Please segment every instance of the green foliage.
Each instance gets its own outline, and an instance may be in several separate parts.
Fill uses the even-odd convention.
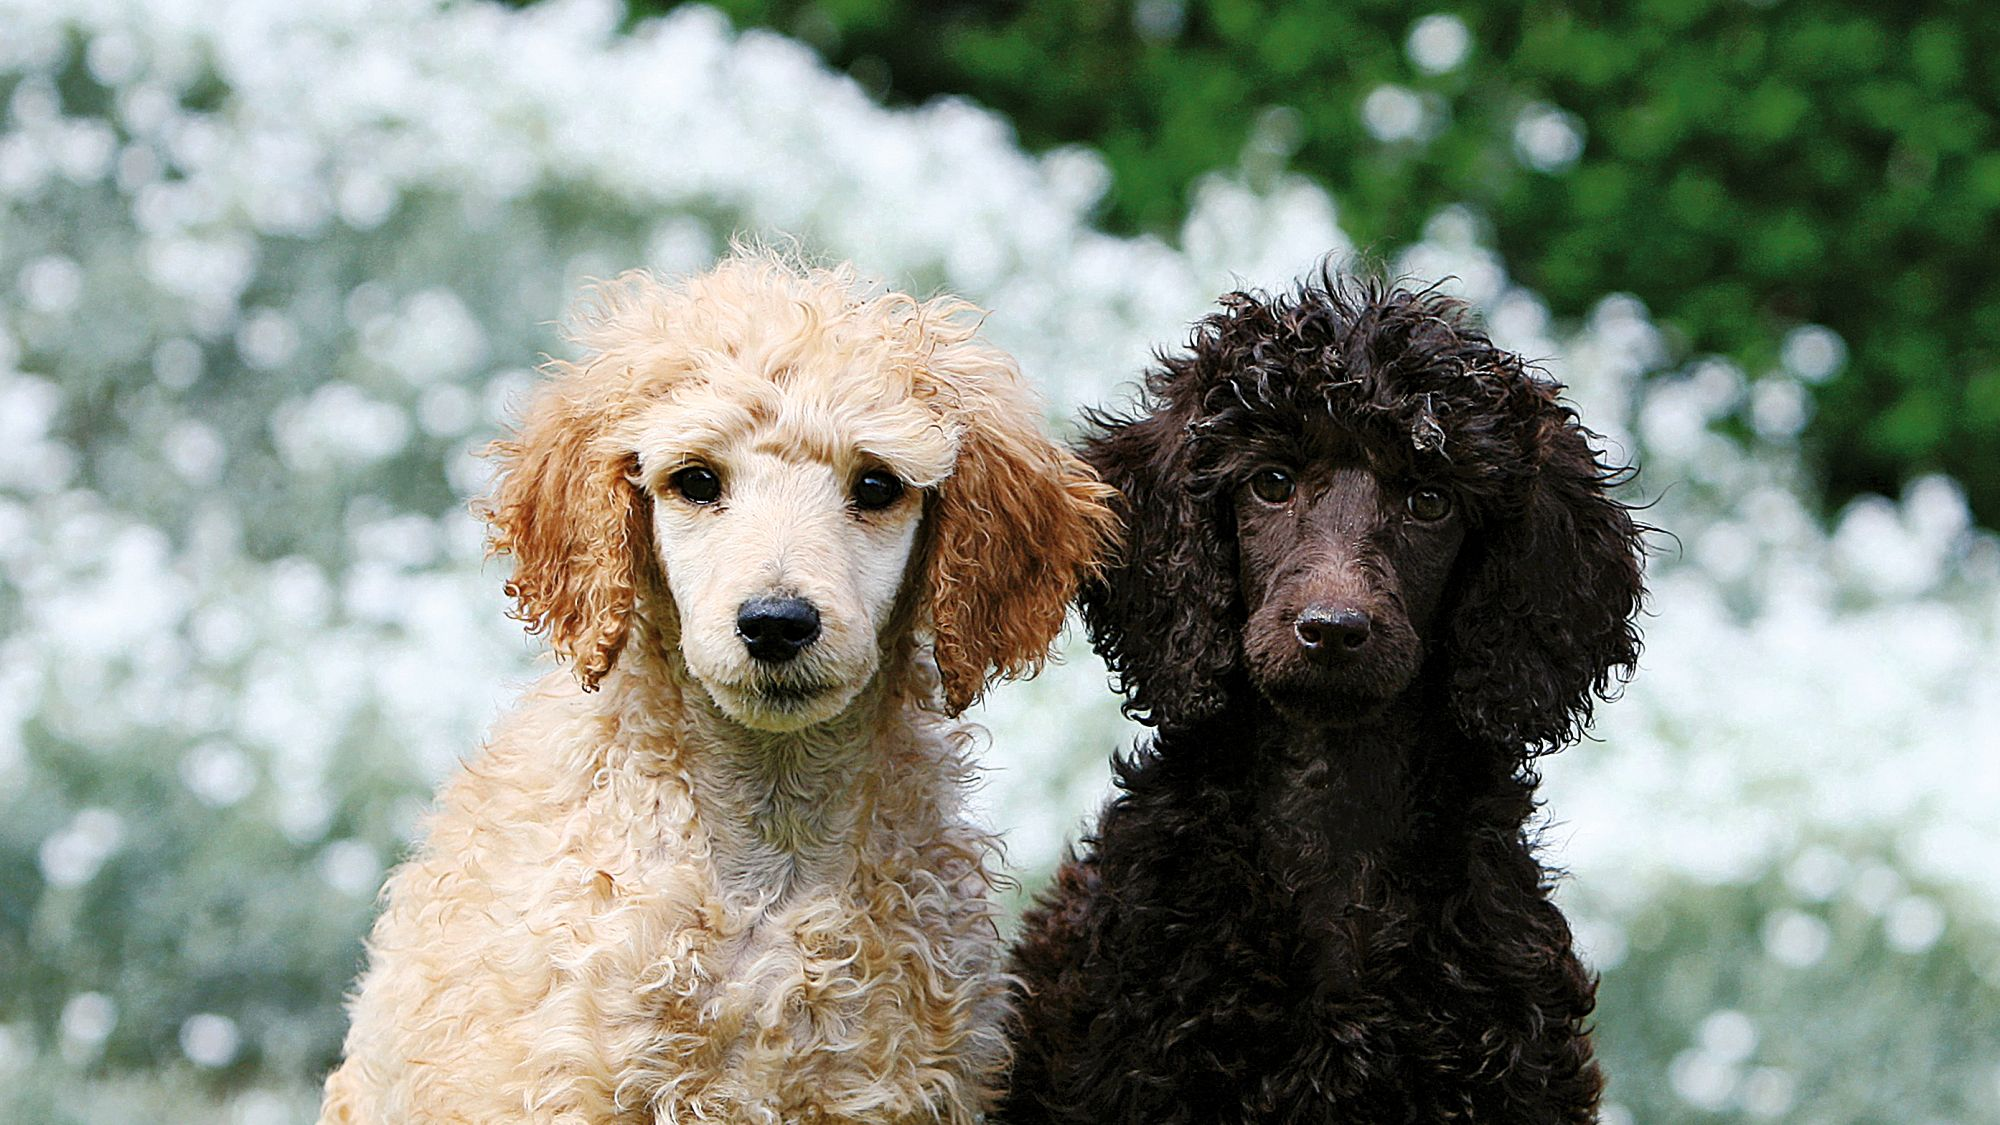
[[[1726,352],[1753,373],[1777,365],[1785,333],[1806,322],[1831,327],[1848,343],[1849,371],[1820,390],[1809,440],[1833,505],[1863,490],[1891,493],[1918,471],[1945,470],[1960,479],[1983,523],[2000,517],[2000,272],[2000,20],[1985,0],[1928,0],[1897,6],[1857,0],[1466,3],[1436,8],[1386,0],[1020,0],[1002,5],[901,0],[714,0],[741,23],[771,26],[811,41],[877,92],[906,102],[962,92],[1009,115],[1030,147],[1084,142],[1104,152],[1114,174],[1103,216],[1115,228],[1170,231],[1187,209],[1190,183],[1212,169],[1293,167],[1316,175],[1341,200],[1343,224],[1362,246],[1384,251],[1410,243],[1439,206],[1468,202],[1489,220],[1496,249],[1558,315],[1576,316],[1607,291],[1635,293],[1695,352]],[[1470,31],[1470,52],[1460,63],[1429,74],[1408,45],[1417,19],[1450,12]],[[1522,159],[1516,135],[1541,107],[1557,107],[1584,142],[1574,163]],[[1363,104],[1386,86],[1423,112],[1398,139],[1383,139],[1364,125]],[[631,0],[642,11],[675,0]]]

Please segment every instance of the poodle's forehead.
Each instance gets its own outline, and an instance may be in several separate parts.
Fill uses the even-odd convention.
[[[712,356],[644,409],[624,429],[643,466],[662,469],[696,460],[724,460],[754,452],[844,469],[859,461],[881,462],[912,486],[927,487],[949,476],[957,455],[958,435],[908,376],[892,367],[863,361],[770,364],[745,361],[745,356]]]
[[[1435,473],[1448,467],[1450,458],[1444,450],[1453,437],[1445,405],[1429,395],[1392,403],[1320,392],[1293,396],[1272,395],[1268,384],[1261,388],[1230,388],[1227,407],[1206,413],[1196,424],[1195,435],[1207,463],[1278,458],[1296,467],[1361,465],[1385,474]]]

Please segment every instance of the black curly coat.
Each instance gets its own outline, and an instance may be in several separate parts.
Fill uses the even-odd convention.
[[[1122,793],[1025,922],[1012,967],[1022,980],[1011,1089],[995,1119],[1012,1123],[1592,1122],[1602,1083],[1587,1037],[1596,981],[1579,962],[1531,840],[1535,756],[1579,738],[1593,706],[1637,662],[1642,530],[1606,488],[1617,482],[1552,384],[1491,343],[1448,298],[1326,276],[1275,299],[1237,292],[1196,328],[1189,353],[1162,358],[1137,417],[1096,416],[1085,456],[1124,495],[1127,550],[1082,602],[1091,637],[1119,677],[1131,713],[1159,732],[1115,768]]]

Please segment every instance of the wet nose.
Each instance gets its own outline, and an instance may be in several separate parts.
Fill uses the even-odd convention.
[[[768,597],[749,600],[738,610],[737,631],[754,659],[765,662],[780,663],[791,660],[817,637],[820,631],[820,615],[811,602],[795,597]]]
[[[1317,660],[1331,659],[1343,654],[1352,654],[1366,645],[1373,623],[1366,612],[1350,606],[1327,607],[1313,605],[1295,619],[1294,630],[1300,644],[1307,655]]]

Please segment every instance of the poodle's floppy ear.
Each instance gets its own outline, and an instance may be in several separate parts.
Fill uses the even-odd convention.
[[[1102,578],[1085,586],[1081,606],[1092,642],[1110,666],[1127,696],[1126,714],[1151,726],[1185,726],[1221,711],[1228,702],[1229,683],[1241,664],[1240,613],[1233,538],[1227,537],[1213,497],[1197,491],[1188,410],[1167,406],[1136,420],[1103,416],[1092,418],[1098,430],[1085,446],[1084,457],[1122,497],[1116,504],[1126,526],[1124,547]]]
[[[1083,463],[1042,434],[1037,425],[1040,411],[1008,358],[982,350],[957,370],[936,372],[947,381],[946,404],[961,432],[956,462],[933,504],[925,578],[936,658],[948,710],[955,715],[977,699],[991,676],[1014,677],[1037,671],[1060,629],[1079,581],[1096,572],[1105,549],[1115,534],[1115,520],[1105,502],[1109,492]]]
[[[1539,433],[1539,468],[1524,508],[1490,527],[1485,543],[1474,551],[1457,603],[1450,609],[1451,699],[1460,726],[1475,738],[1523,749],[1527,755],[1554,750],[1578,738],[1591,718],[1594,697],[1603,697],[1636,666],[1640,641],[1633,619],[1642,597],[1643,533],[1624,504],[1605,493],[1618,474],[1600,463],[1570,411],[1555,405],[1550,390],[1550,415]]]
[[[528,625],[529,633],[547,633],[553,650],[570,661],[582,688],[593,691],[623,646],[635,597],[638,557],[648,541],[647,510],[632,481],[630,457],[596,448],[592,442],[604,429],[595,414],[569,397],[560,382],[544,385],[530,407],[516,440],[495,442],[488,450],[500,470],[492,496],[474,508],[492,527],[490,552],[512,554],[516,565],[504,591],[518,603],[514,615]]]

